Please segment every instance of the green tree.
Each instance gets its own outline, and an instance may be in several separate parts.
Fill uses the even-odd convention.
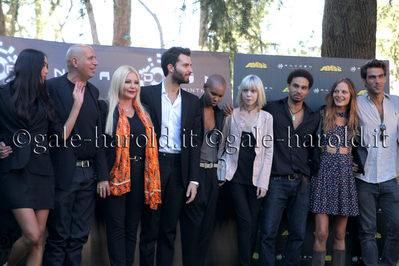
[[[387,3],[378,3],[378,35],[380,36],[377,40],[377,51],[380,56],[384,58],[390,58],[390,73],[391,81],[397,81],[399,78],[399,26],[397,21],[399,20],[399,4],[395,1],[390,1]]]
[[[376,44],[377,14],[377,0],[325,0],[322,41],[321,56],[326,57],[355,58],[375,58]]]
[[[1,0],[0,3],[0,31],[1,35],[10,36],[15,36],[16,33],[20,33],[21,36],[23,27],[18,23],[19,13],[19,9],[21,5],[26,4],[26,1],[20,0]]]
[[[230,57],[230,63],[233,59],[234,53],[245,52],[254,54],[265,53],[270,44],[262,39],[262,24],[268,12],[272,0],[198,0],[200,7],[200,45],[204,50],[228,52]]]

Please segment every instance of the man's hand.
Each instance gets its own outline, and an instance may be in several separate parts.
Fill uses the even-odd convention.
[[[358,165],[354,162],[352,164],[352,168],[354,173],[357,173],[359,169]]]
[[[4,142],[2,140],[0,143],[0,159],[3,159],[9,156],[12,152],[12,148],[10,146],[6,146]]]
[[[228,103],[226,103],[223,107],[223,112],[225,116],[227,116],[231,115],[234,109],[234,106]]]
[[[81,82],[76,82],[72,96],[73,96],[74,102],[75,103],[76,103],[80,106],[81,106],[84,100],[85,87],[83,83]]]
[[[265,197],[267,190],[263,188],[257,187],[257,199],[259,199]]]
[[[190,197],[189,198],[186,202],[186,204],[188,204],[194,200],[196,196],[197,192],[197,185],[193,183],[190,183],[187,189],[186,196],[186,197]]]
[[[106,196],[110,196],[110,194],[109,181],[101,181],[97,183],[97,195],[98,193],[101,198],[106,198]]]

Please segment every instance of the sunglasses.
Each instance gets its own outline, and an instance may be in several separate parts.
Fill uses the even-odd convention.
[[[380,127],[380,140],[383,141],[386,136],[385,134],[386,128],[385,124],[381,124]]]

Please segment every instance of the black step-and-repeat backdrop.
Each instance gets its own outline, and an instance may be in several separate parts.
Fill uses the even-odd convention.
[[[243,77],[249,74],[256,74],[261,78],[264,84],[268,101],[278,99],[286,96],[286,78],[293,69],[301,67],[309,69],[315,79],[315,83],[307,98],[307,102],[314,110],[323,103],[325,95],[338,78],[346,76],[352,79],[360,93],[364,88],[360,80],[360,74],[359,67],[364,60],[275,56],[253,55],[243,55],[239,54],[235,56],[234,69],[234,96]],[[95,77],[89,80],[100,89],[102,98],[106,98],[113,72],[121,65],[127,64],[136,68],[139,72],[142,85],[156,84],[164,80],[160,63],[161,55],[165,50],[127,47],[117,47],[93,45],[99,64],[97,68]],[[220,188],[218,203],[218,209],[215,226],[215,232],[210,247],[206,265],[239,265],[236,228],[236,219],[227,184]],[[41,50],[47,54],[49,62],[49,71],[48,78],[60,76],[67,71],[65,59],[65,53],[72,44],[43,41],[0,36],[0,85],[12,68],[19,53],[26,48],[32,48]],[[181,86],[186,90],[199,96],[203,93],[202,89],[207,77],[213,74],[220,74],[226,79],[228,87],[225,97],[221,103],[221,107],[225,102],[231,102],[229,64],[227,53],[200,52],[194,51],[191,57],[194,71],[189,84]],[[106,245],[105,226],[103,221],[102,204],[100,198],[97,205],[96,216],[93,224],[88,243],[84,246],[82,266],[88,265],[105,266],[109,265]],[[5,262],[13,244],[21,234],[18,226],[10,211],[0,209],[0,266]],[[355,219],[350,219],[347,230],[347,260],[346,265],[360,265],[362,261],[359,246]],[[314,224],[313,216],[309,215],[307,230],[307,237],[303,248],[301,265],[311,265]],[[285,216],[280,227],[276,244],[276,265],[282,265],[284,261],[284,248],[288,234]],[[387,232],[383,216],[379,210],[379,229],[376,237],[381,251]],[[181,265],[181,252],[179,231],[176,239],[175,258],[174,265]],[[330,238],[327,260],[328,265],[331,261],[331,240]],[[253,257],[253,262],[257,265],[258,255],[257,250]],[[136,258],[140,255],[136,248]],[[137,259],[134,265],[139,265]],[[387,81],[386,92],[389,83]]]
[[[99,63],[96,69],[95,77],[89,80],[101,91],[101,97],[106,98],[113,73],[120,65],[129,65],[134,67],[139,73],[142,86],[149,85],[154,85],[160,83],[164,78],[163,72],[161,66],[161,56],[165,50],[157,49],[92,45]],[[74,44],[44,41],[0,36],[0,85],[10,72],[16,60],[19,53],[24,49],[31,48],[43,51],[48,56],[49,70],[48,79],[60,76],[67,72],[66,61],[65,57],[67,49]],[[193,51],[191,56],[192,66],[194,73],[191,75],[189,84],[183,84],[181,88],[200,97],[203,93],[203,86],[209,76],[213,74],[220,74],[226,79],[228,88],[222,103],[231,102],[231,96],[229,62],[228,53],[203,52]]]
[[[360,66],[368,60],[364,59],[320,58],[306,57],[236,54],[234,55],[234,81],[233,94],[235,103],[239,85],[244,77],[250,74],[254,74],[260,77],[263,83],[267,101],[271,101],[286,97],[288,97],[287,78],[291,71],[298,68],[303,68],[309,70],[314,79],[314,83],[305,101],[314,111],[326,102],[324,99],[335,82],[342,77],[348,77],[354,82],[359,96],[366,91],[360,75]],[[357,223],[355,218],[349,218],[347,227],[346,240],[346,247],[347,249],[345,265],[363,265],[358,236]],[[309,212],[306,235],[306,239],[302,250],[301,265],[311,265],[312,252],[315,226],[314,221],[314,215]],[[285,213],[282,222],[280,226],[276,243],[276,265],[284,265],[285,246],[288,235],[287,217]],[[388,232],[385,223],[385,219],[380,209],[377,209],[378,225],[378,231],[375,237],[381,254],[382,249]],[[327,250],[326,265],[331,265],[332,253],[332,232],[330,227],[330,232],[327,244]],[[389,75],[383,91],[389,94]]]
[[[267,101],[276,100],[288,96],[287,82],[287,78],[290,72],[298,68],[303,68],[309,70],[314,79],[314,83],[305,101],[314,111],[324,103],[324,99],[335,82],[342,77],[350,78],[354,83],[359,95],[364,93],[366,89],[361,79],[360,72],[360,66],[368,60],[364,59],[323,58],[309,57],[281,56],[263,55],[241,54],[235,54],[234,59],[234,104],[239,85],[244,77],[250,74],[254,74],[260,77],[264,86]],[[389,75],[383,91],[389,94]]]

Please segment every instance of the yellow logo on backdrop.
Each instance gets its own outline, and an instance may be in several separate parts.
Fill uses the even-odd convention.
[[[366,90],[362,90],[356,95],[362,95],[366,92],[368,91]]]
[[[332,256],[330,255],[326,255],[325,260],[326,261],[332,261]]]
[[[381,239],[382,237],[380,233],[376,232],[375,237],[377,239]]]
[[[287,230],[283,232],[282,236],[288,236],[289,235],[288,230]]]
[[[287,86],[283,91],[284,92],[289,92],[289,90]]]
[[[332,65],[328,66],[323,66],[320,70],[320,71],[331,72],[342,72],[342,71],[341,67]]]
[[[261,68],[265,69],[267,68],[267,64],[258,62],[251,62],[247,64],[245,68],[259,68],[263,69]]]

